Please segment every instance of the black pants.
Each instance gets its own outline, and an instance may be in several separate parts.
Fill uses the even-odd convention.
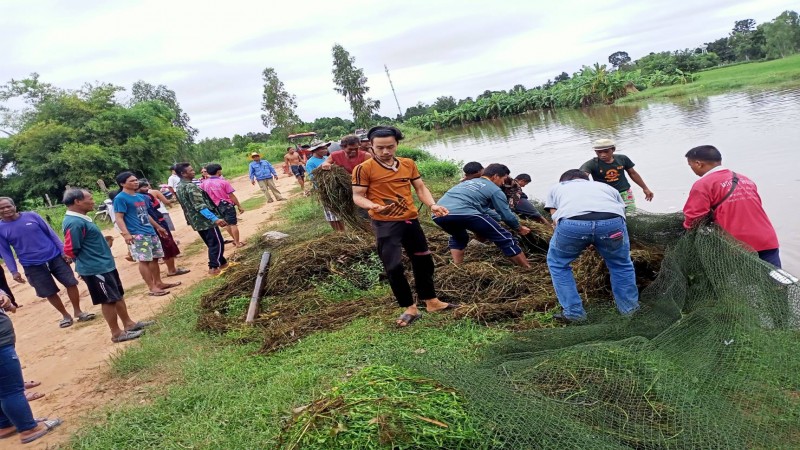
[[[18,306],[15,300],[13,293],[11,291],[7,281],[5,272],[0,264],[0,289],[5,292],[14,306]]]
[[[198,233],[201,237],[208,248],[209,263],[208,264],[210,269],[215,269],[228,263],[224,255],[224,239],[218,226],[213,226],[215,227],[205,230],[198,230]]]
[[[402,262],[402,252],[404,248],[411,262],[413,275],[418,298],[423,301],[436,298],[433,276],[434,272],[434,263],[428,247],[426,239],[418,220],[414,219],[407,221],[371,221],[377,240],[377,246],[378,254],[386,271],[391,289],[401,307],[407,307],[414,304],[411,288],[405,275],[405,269]]]

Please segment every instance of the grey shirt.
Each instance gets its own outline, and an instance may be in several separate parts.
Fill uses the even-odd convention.
[[[552,217],[555,222],[563,218],[568,218],[595,212],[601,212],[610,213],[625,217],[625,204],[619,192],[614,188],[604,183],[579,179],[559,183],[552,187],[549,191],[545,205],[546,209],[557,209]]]

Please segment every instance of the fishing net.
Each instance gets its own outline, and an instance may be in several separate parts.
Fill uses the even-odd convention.
[[[666,253],[657,278],[641,293],[642,309],[631,318],[620,317],[608,303],[588,306],[589,321],[586,325],[518,332],[487,349],[480,361],[467,361],[431,348],[423,355],[407,354],[400,363],[457,390],[466,400],[467,407],[482,426],[488,448],[791,448],[800,447],[800,291],[795,279],[770,267],[712,228],[686,234]],[[630,221],[631,227],[655,231],[648,237],[633,231],[634,239],[666,242],[671,231],[652,216]]]

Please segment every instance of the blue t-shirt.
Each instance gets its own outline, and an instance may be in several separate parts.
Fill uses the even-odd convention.
[[[519,222],[517,216],[511,211],[506,197],[502,190],[492,182],[484,178],[476,178],[459,183],[446,192],[436,203],[448,209],[450,215],[475,215],[488,214],[489,209],[495,210],[506,224],[513,229],[519,229]]]
[[[315,157],[309,158],[306,164],[306,171],[308,174],[310,180],[313,180],[313,176],[312,171],[322,165],[326,160],[326,158],[322,158],[314,156]]]
[[[124,213],[124,222],[130,234],[135,235],[156,235],[156,231],[149,222],[148,205],[149,207],[149,199],[142,194],[131,195],[121,191],[114,199],[113,206],[115,213]]]

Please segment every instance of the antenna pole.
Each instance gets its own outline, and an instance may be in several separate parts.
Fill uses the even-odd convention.
[[[394,88],[393,85],[388,68],[386,65],[384,65],[387,76],[388,79],[398,108],[399,116],[403,117],[402,116],[403,114]]]

